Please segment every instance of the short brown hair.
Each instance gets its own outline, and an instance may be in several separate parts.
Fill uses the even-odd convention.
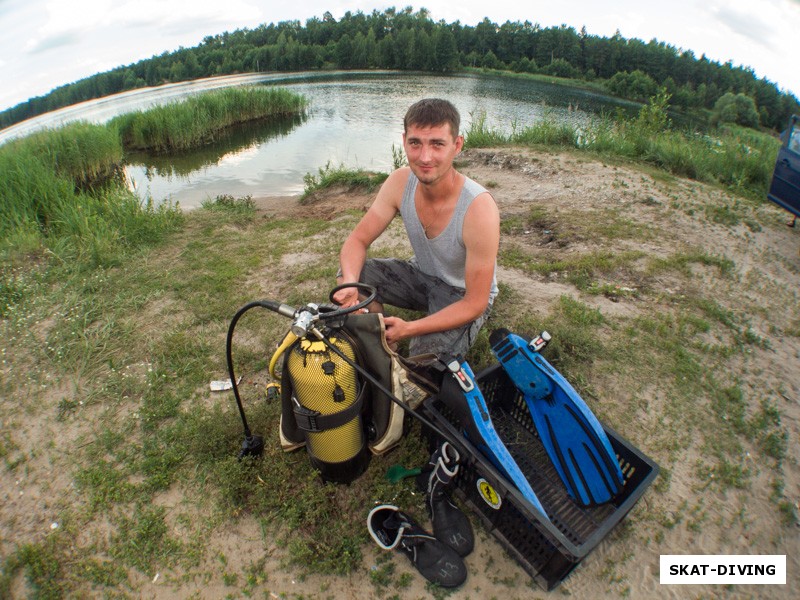
[[[447,100],[434,98],[426,98],[415,103],[408,109],[404,119],[404,131],[407,131],[409,126],[431,127],[446,124],[450,126],[452,134],[454,138],[459,135],[460,127],[460,114],[454,105]]]

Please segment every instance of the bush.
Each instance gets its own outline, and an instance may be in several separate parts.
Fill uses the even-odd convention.
[[[512,67],[515,72],[526,73],[537,73],[538,69],[536,61],[527,57],[521,57],[523,58],[513,63]]]
[[[755,101],[750,97],[742,93],[736,94],[729,92],[718,99],[714,107],[711,118],[712,125],[718,125],[724,123],[730,123],[744,126],[754,128],[759,125],[759,116]]]
[[[659,92],[659,86],[654,79],[640,70],[636,70],[630,73],[626,72],[618,72],[608,81],[607,86],[610,92],[615,95],[637,101],[644,102]]]
[[[564,59],[560,58],[555,58],[550,64],[543,68],[543,71],[547,74],[557,77],[578,79],[581,75],[580,71],[570,63]]]
[[[645,133],[650,135],[657,134],[666,130],[670,127],[670,121],[668,117],[667,110],[670,100],[670,96],[664,88],[660,92],[653,95],[649,99],[646,105],[641,108],[634,122],[636,128]]]
[[[493,52],[489,50],[482,59],[481,66],[487,69],[503,69],[503,64]]]

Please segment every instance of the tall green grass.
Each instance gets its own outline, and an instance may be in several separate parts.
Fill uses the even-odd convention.
[[[118,136],[104,127],[80,122],[58,129],[41,132],[22,139],[13,141],[0,147],[0,213],[3,217],[0,223],[0,237],[5,238],[13,232],[35,236],[37,231],[50,229],[57,220],[58,207],[65,201],[109,178],[118,169],[122,159],[122,148]]]
[[[484,116],[479,115],[472,123],[466,135],[466,146],[471,147],[484,147],[509,145],[550,146],[580,149],[601,155],[619,157],[653,165],[681,177],[685,177],[708,183],[720,184],[744,196],[761,199],[765,197],[770,183],[779,144],[776,138],[747,129],[727,127],[717,129],[712,136],[672,128],[666,113],[666,97],[660,94],[643,107],[636,118],[604,117],[582,128],[545,119],[533,125],[506,133],[489,127]]]
[[[3,149],[13,153],[36,157],[41,163],[49,168],[56,174],[72,180],[80,187],[88,187],[112,176],[117,170],[123,159],[123,148],[118,135],[108,128],[81,121],[58,128],[35,133],[23,139],[10,143],[10,147]]]
[[[219,90],[190,97],[183,101],[119,116],[112,120],[109,125],[118,129],[125,149],[145,150],[157,152],[165,152],[188,149],[213,141],[219,132],[233,125],[259,119],[271,118],[302,113],[308,101],[302,96],[281,88],[244,87]]]
[[[515,125],[509,135],[488,126],[485,113],[480,113],[472,122],[465,138],[465,146],[470,147],[485,147],[511,145],[530,145],[578,147],[578,130],[571,125],[557,122],[549,117],[531,126],[519,129]]]
[[[154,208],[150,205],[143,205],[140,199],[112,177],[121,169],[123,152],[120,140],[115,131],[104,126],[77,122],[57,130],[46,131],[3,145],[0,150],[0,252],[6,258],[18,253],[29,253],[45,249],[63,263],[76,263],[95,266],[114,264],[126,249],[159,238],[161,232],[173,228],[180,220],[180,214],[171,207]]]

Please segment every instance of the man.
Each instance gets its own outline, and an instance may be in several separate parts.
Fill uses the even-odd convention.
[[[390,316],[385,318],[387,342],[391,345],[410,337],[409,355],[429,353],[465,355],[490,311],[497,289],[495,274],[499,239],[499,211],[493,198],[483,187],[456,171],[452,163],[463,147],[464,139],[459,133],[460,117],[455,107],[446,100],[424,99],[409,107],[404,120],[403,143],[409,166],[394,171],[382,185],[371,207],[343,244],[340,255],[339,282],[364,282],[377,288],[377,305],[369,310],[381,310],[383,303],[428,313],[424,317],[409,321]],[[401,214],[414,254],[410,261],[394,259],[367,259],[367,249],[385,230],[397,214]],[[358,302],[358,290],[346,287],[333,297],[341,306],[352,306]]]

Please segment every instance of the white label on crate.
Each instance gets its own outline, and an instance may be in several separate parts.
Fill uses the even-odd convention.
[[[477,487],[481,496],[486,503],[488,505],[495,510],[499,510],[502,504],[502,500],[492,486],[483,478],[479,478],[477,481]]]

